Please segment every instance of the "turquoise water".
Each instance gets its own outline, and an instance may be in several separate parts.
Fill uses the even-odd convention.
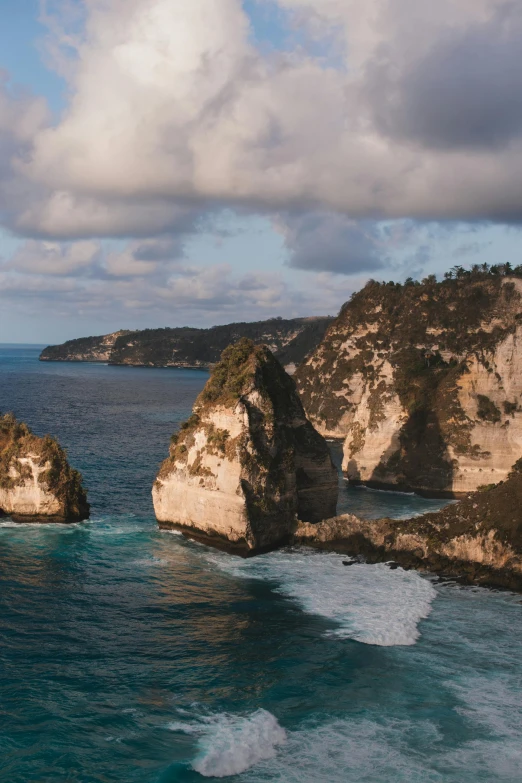
[[[7,519],[0,521],[0,782],[165,783],[217,780],[233,774],[238,783],[331,783],[520,782],[522,766],[522,596],[445,584],[383,565],[342,567],[344,557],[304,550],[284,551],[244,561],[157,530],[150,503],[150,488],[158,462],[165,456],[171,431],[188,413],[207,376],[201,372],[37,363],[38,350],[0,347],[0,409],[13,411],[41,434],[50,430],[68,449],[72,463],[84,472],[94,510],[90,522],[71,526],[16,526]],[[437,502],[406,496],[342,488],[341,508],[372,517],[385,513],[402,516],[433,507]]]

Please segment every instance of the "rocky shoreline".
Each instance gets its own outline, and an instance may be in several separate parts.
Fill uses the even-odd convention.
[[[212,368],[210,379],[194,405],[193,414],[172,437],[169,455],[162,464],[153,487],[153,503],[159,526],[241,556],[250,556],[293,543],[364,557],[370,562],[394,561],[402,566],[458,578],[468,583],[522,590],[522,311],[522,280],[502,270],[477,269],[438,282],[433,276],[420,283],[369,283],[343,307],[338,319],[280,319],[208,329],[147,330],[143,332],[120,332],[45,349],[41,360],[107,360],[113,365]],[[5,465],[0,491],[0,508],[11,513],[80,518],[82,514],[81,483],[53,445],[38,463],[36,439],[26,431],[27,456]],[[407,520],[362,520],[350,515],[336,516],[337,476],[325,438],[344,440],[342,471],[349,482],[383,490],[414,492],[422,496],[459,500],[440,511]],[[76,500],[60,505],[40,476],[54,476],[51,453],[76,493]],[[284,367],[296,367],[296,384]],[[216,362],[222,342],[228,345]],[[31,496],[38,485],[38,500]]]
[[[505,482],[468,495],[438,511],[410,519],[363,520],[349,514],[334,517],[338,492],[337,477],[326,442],[306,418],[293,382],[267,348],[245,340],[227,349],[193,408],[193,415],[173,438],[169,456],[161,467],[153,489],[153,503],[160,528],[177,531],[204,544],[246,558],[294,543],[357,557],[362,555],[367,562],[388,562],[459,579],[465,583],[522,590],[522,462],[516,464]]]
[[[469,493],[461,491],[427,489],[415,487],[409,484],[397,484],[374,481],[364,481],[347,479],[348,483],[354,487],[364,487],[381,491],[409,494],[415,494],[421,497],[429,499],[438,499],[459,500],[468,497]]]
[[[474,562],[449,558],[433,554],[427,558],[415,556],[413,553],[391,548],[376,547],[367,541],[340,540],[333,542],[321,542],[302,539],[298,536],[293,542],[341,555],[345,555],[355,558],[361,557],[361,562],[372,563],[388,563],[399,566],[405,569],[434,574],[444,580],[449,579],[456,581],[464,585],[508,590],[522,594],[522,576],[517,569],[505,568],[500,569]]]
[[[342,515],[315,525],[299,524],[292,539],[294,543],[356,556],[361,555],[369,562],[395,561],[405,568],[414,568],[460,579],[464,583],[522,591],[522,463],[517,463],[507,481],[483,491],[469,495],[464,499],[441,510],[406,520],[381,519],[372,521],[359,519],[352,515]]]

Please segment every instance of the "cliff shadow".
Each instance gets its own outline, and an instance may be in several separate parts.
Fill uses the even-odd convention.
[[[448,451],[448,445],[442,431],[438,415],[434,409],[420,407],[411,411],[399,434],[399,447],[393,450],[391,454],[384,453],[379,464],[373,471],[370,480],[366,482],[369,486],[378,486],[403,491],[413,491],[434,496],[453,496],[454,465]]]

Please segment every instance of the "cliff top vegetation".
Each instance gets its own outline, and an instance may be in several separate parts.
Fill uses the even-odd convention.
[[[35,436],[26,424],[18,421],[12,413],[0,414],[0,487],[7,489],[13,488],[27,477],[22,466],[17,461],[30,455],[40,467],[50,465],[45,473],[41,474],[40,479],[61,503],[64,518],[86,518],[89,508],[85,491],[82,485],[82,475],[69,465],[65,451],[56,440],[49,435],[42,437]],[[11,475],[11,468],[15,467],[18,477]]]
[[[520,299],[515,282],[508,279],[515,277],[522,278],[522,266],[515,269],[507,264],[500,267],[477,266],[468,271],[459,266],[446,274],[443,280],[438,281],[433,274],[420,282],[409,279],[403,284],[391,282],[383,283],[371,280],[342,307],[338,319],[329,329],[326,339],[341,329],[373,324],[377,326],[372,341],[375,348],[386,351],[394,341],[404,345],[439,343],[442,348],[459,353],[470,348],[485,349],[497,343],[514,324],[520,311]],[[482,329],[482,324],[498,316],[503,317],[505,324],[496,323],[492,329]]]
[[[172,437],[170,456],[174,461],[185,456],[188,448],[192,445],[193,433],[199,428],[209,429],[209,425],[204,423],[206,413],[217,407],[234,408],[242,398],[252,417],[251,426],[252,431],[277,430],[279,425],[290,424],[290,429],[297,421],[303,425],[303,432],[294,436],[307,439],[307,447],[311,457],[322,455],[326,446],[307,420],[294,382],[268,348],[264,345],[257,345],[251,340],[244,338],[225,349],[204,389],[196,400],[193,414]],[[266,444],[260,444],[264,437],[256,445],[259,454],[266,450]],[[247,401],[247,395],[256,392],[255,402]],[[210,440],[215,440],[215,433],[206,432]]]
[[[294,397],[296,396],[295,384],[266,345],[257,345],[249,338],[243,338],[225,349],[218,364],[214,367],[212,375],[196,403],[195,410],[201,409],[210,404],[218,404],[230,407],[255,386],[257,390],[267,394],[272,401],[275,415],[287,416],[290,409],[293,411],[295,407]]]
[[[69,341],[61,345],[48,347],[41,353],[41,359],[51,361],[96,361],[101,350],[107,354],[109,363],[117,365],[123,364],[145,366],[183,366],[206,367],[219,361],[221,353],[228,345],[246,337],[259,344],[267,344],[279,357],[284,364],[299,364],[319,343],[333,318],[327,317],[285,319],[279,317],[263,321],[226,324],[209,328],[182,327],[149,329],[116,333],[112,345],[107,345],[105,337],[92,337]]]
[[[390,389],[397,393],[408,418],[400,437],[400,449],[379,467],[378,481],[387,473],[399,474],[405,486],[410,486],[422,467],[427,467],[422,480],[438,490],[449,483],[454,469],[447,457],[447,448],[450,443],[458,454],[467,454],[476,459],[486,456],[471,441],[472,422],[459,403],[459,380],[467,372],[471,355],[489,372],[494,373],[487,353],[514,332],[522,321],[522,286],[517,279],[522,277],[522,266],[514,268],[507,264],[498,266],[455,267],[439,282],[433,274],[420,282],[409,279],[403,284],[371,280],[344,305],[337,320],[329,327],[323,341],[310,360],[298,369],[296,377],[308,414],[314,419],[323,422],[327,430],[333,430],[354,404],[350,396],[350,378],[361,378],[371,391],[369,428],[375,428],[382,419],[383,399]],[[478,401],[478,419],[492,423],[501,421],[501,410],[482,394]],[[391,387],[383,379],[383,362],[388,362],[394,370]],[[354,454],[363,443],[363,434],[352,433]]]

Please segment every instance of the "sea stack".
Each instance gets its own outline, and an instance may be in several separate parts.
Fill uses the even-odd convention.
[[[0,515],[7,514],[16,521],[59,522],[73,522],[89,518],[89,506],[80,473],[69,466],[65,452],[55,440],[48,435],[42,438],[34,435],[25,423],[19,422],[10,414],[0,415]]]
[[[243,338],[224,351],[205,388],[195,403],[192,416],[172,439],[169,458],[162,464],[153,489],[154,508],[161,528],[177,528],[192,537],[242,555],[256,554],[286,543],[295,528],[297,519],[313,524],[335,514],[338,492],[338,478],[326,442],[307,419],[293,381],[267,347]]]

